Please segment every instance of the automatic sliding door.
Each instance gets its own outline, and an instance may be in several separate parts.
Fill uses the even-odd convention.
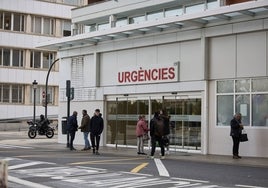
[[[137,98],[129,98],[125,97],[127,98],[117,98],[117,100],[113,101],[108,101],[107,104],[108,115],[107,124],[107,144],[130,145],[136,145],[137,141],[136,136],[136,123],[137,125],[138,116],[141,114],[147,115],[148,113],[149,105],[148,100],[137,100]]]

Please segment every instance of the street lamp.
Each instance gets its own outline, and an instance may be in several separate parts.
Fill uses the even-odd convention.
[[[33,112],[33,123],[35,124],[36,110],[36,91],[38,83],[38,81],[37,83],[35,79],[33,83],[32,83],[34,91],[33,102],[34,107]]]

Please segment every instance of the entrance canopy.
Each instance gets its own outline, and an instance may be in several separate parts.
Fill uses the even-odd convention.
[[[37,47],[51,50],[61,50],[86,46],[91,45],[96,45],[101,42],[117,40],[118,39],[125,39],[127,38],[144,36],[158,34],[162,32],[177,31],[184,31],[192,29],[205,28],[213,26],[221,25],[229,23],[241,22],[244,20],[254,20],[263,18],[267,17],[268,13],[268,0],[262,0],[264,1],[258,0],[260,1],[254,1],[227,6],[223,6],[212,10],[207,10],[202,12],[189,14],[185,14],[180,16],[175,17],[165,18],[153,21],[146,21],[142,23],[138,24],[131,24],[120,27],[111,28],[106,30],[100,31],[96,31],[63,38],[56,40],[54,39],[50,41],[44,42]],[[261,29],[268,28],[268,20],[263,24],[264,28],[259,28]]]

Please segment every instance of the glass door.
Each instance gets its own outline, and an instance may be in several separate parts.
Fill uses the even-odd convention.
[[[138,119],[139,115],[143,114],[146,115],[148,114],[148,100],[138,100],[137,98],[125,97],[121,97],[123,98],[116,97],[115,100],[107,102],[108,117],[107,120],[107,144],[126,145],[136,145],[136,126]]]

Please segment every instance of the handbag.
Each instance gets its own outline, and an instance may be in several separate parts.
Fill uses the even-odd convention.
[[[240,136],[240,142],[244,142],[248,141],[248,137],[246,132],[244,130]]]
[[[149,140],[149,136],[146,132],[144,135],[143,133],[143,140],[146,141],[144,140]]]

